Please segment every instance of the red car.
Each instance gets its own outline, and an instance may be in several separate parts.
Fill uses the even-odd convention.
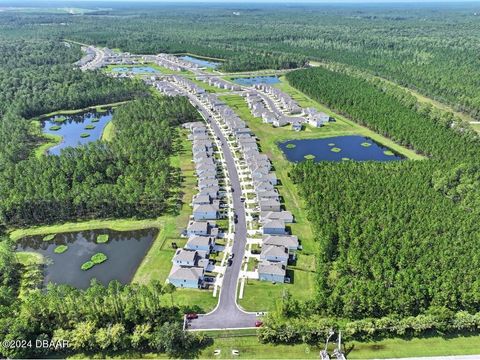
[[[190,313],[186,314],[186,319],[189,320],[197,319],[198,318],[198,314],[194,313]]]
[[[255,322],[255,327],[261,327],[263,324],[263,322],[258,320]]]

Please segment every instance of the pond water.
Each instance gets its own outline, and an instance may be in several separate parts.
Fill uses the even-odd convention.
[[[386,161],[403,160],[402,156],[366,137],[353,135],[355,136],[342,136],[318,139],[290,140],[279,144],[279,146],[289,161],[298,162],[313,157],[316,162],[323,161],[342,161],[346,160],[365,161]]]
[[[156,69],[149,66],[133,66],[131,67],[116,67],[112,68],[112,72],[123,73],[143,74],[148,73],[160,73],[160,71]]]
[[[46,153],[53,155],[59,155],[62,149],[69,147],[74,147],[92,142],[100,139],[104,128],[106,125],[112,118],[113,110],[109,110],[105,112],[90,111],[72,115],[57,115],[49,118],[42,121],[43,133],[48,134],[58,135],[63,138],[61,143],[50,148]],[[86,125],[95,128],[86,129]],[[82,137],[82,134],[88,134],[88,137]]]
[[[109,230],[93,230],[78,232],[57,234],[52,241],[43,241],[44,236],[33,236],[24,238],[20,240],[17,247],[17,251],[33,251],[44,255],[47,264],[44,271],[44,283],[68,284],[78,288],[87,288],[93,278],[106,285],[114,279],[124,284],[129,283],[142,260],[148,251],[157,233],[157,229],[146,229],[144,230],[121,232]],[[81,269],[82,264],[90,260],[91,256],[102,251],[109,259],[85,271]],[[107,243],[99,244],[95,240],[99,234],[109,234],[109,239]],[[68,249],[64,253],[58,254],[53,251],[58,245],[67,245]]]
[[[233,79],[234,82],[240,85],[249,86],[262,83],[265,84],[269,84],[271,85],[276,84],[280,82],[279,78],[276,76],[259,76],[255,77],[246,77]]]
[[[189,56],[181,56],[180,59],[194,63],[199,65],[203,67],[211,68],[215,68],[219,66],[221,64],[218,62],[214,62],[203,59],[193,57]]]

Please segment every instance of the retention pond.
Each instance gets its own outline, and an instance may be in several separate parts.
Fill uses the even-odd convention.
[[[317,139],[313,139],[291,140],[280,143],[279,146],[282,151],[290,162],[299,162],[307,159],[311,159],[317,162],[324,161],[344,161],[348,160],[363,161],[389,161],[402,160],[404,157],[398,154],[367,137],[355,135],[351,136],[342,136]]]
[[[141,230],[120,232],[111,230],[93,230],[77,232],[53,234],[49,237],[44,235],[26,237],[20,240],[17,246],[18,251],[36,252],[42,254],[46,260],[44,272],[44,283],[68,284],[78,288],[87,288],[94,278],[106,286],[110,281],[115,280],[125,284],[130,282],[142,260],[148,251],[157,234],[157,229],[145,229]],[[108,258],[103,262],[96,265],[87,270],[82,270],[82,265],[91,260],[93,255],[103,253]]]

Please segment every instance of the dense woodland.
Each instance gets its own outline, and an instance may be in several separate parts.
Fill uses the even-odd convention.
[[[446,124],[420,114],[391,95],[364,80],[322,69],[306,69],[286,75],[291,84],[317,100],[348,115],[353,119],[401,143],[428,155],[428,160],[380,163],[372,162],[319,163],[305,162],[297,165],[291,175],[308,205],[308,216],[315,228],[319,245],[317,293],[315,300],[316,312],[328,316],[338,316],[351,319],[388,316],[394,314],[402,317],[422,314],[436,307],[452,311],[463,310],[474,314],[480,311],[480,282],[478,278],[480,239],[478,223],[480,191],[478,185],[478,155],[480,148],[479,138],[467,131],[457,131]]]
[[[0,358],[34,358],[45,357],[52,353],[68,355],[70,353],[113,353],[117,351],[128,351],[132,353],[148,352],[165,353],[171,357],[184,358],[191,358],[199,347],[205,344],[205,338],[183,331],[182,314],[186,311],[196,310],[193,305],[190,309],[175,307],[173,288],[154,282],[148,285],[123,285],[112,281],[107,288],[95,282],[86,290],[80,290],[67,286],[58,286],[50,285],[46,291],[24,288],[21,296],[17,298],[22,282],[23,266],[17,262],[12,243],[7,239],[0,239],[0,337],[2,341],[19,340],[31,341],[34,346],[0,346]],[[70,346],[64,350],[36,347],[34,342],[38,340],[67,340]]]
[[[65,149],[60,156],[31,157],[18,163],[7,163],[0,175],[0,196],[3,200],[0,205],[0,218],[3,223],[11,225],[23,225],[54,222],[86,218],[125,217],[155,217],[167,211],[172,188],[179,182],[178,176],[169,163],[179,124],[186,121],[196,119],[197,113],[185,98],[149,98],[128,103],[116,110],[112,121],[115,128],[115,138],[110,142],[94,142],[85,146]]]
[[[339,62],[375,73],[467,111],[475,116],[480,115],[480,97],[478,91],[480,60],[478,56],[480,28],[477,4],[420,4],[414,5],[381,5],[362,7],[352,5],[332,6],[321,5],[273,6],[224,5],[195,7],[151,5],[149,9],[128,6],[88,13],[82,16],[44,13],[40,16],[0,13],[0,30],[7,36],[23,35],[44,38],[70,38],[81,42],[103,45],[136,53],[177,52],[188,52],[227,59],[224,69],[231,71],[264,68],[295,67],[303,64],[306,58],[328,62]]]

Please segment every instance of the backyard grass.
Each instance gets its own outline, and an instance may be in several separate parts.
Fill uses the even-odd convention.
[[[284,292],[288,290],[293,297],[299,300],[307,300],[311,298],[313,293],[316,275],[314,271],[315,267],[315,259],[313,255],[306,255],[299,252],[296,264],[288,267],[287,276],[290,276],[292,283],[290,284],[285,283],[283,284],[278,283],[274,284],[266,281],[252,280],[248,280],[245,285],[243,299],[239,299],[239,304],[245,311],[271,311],[275,309],[276,301],[281,299]]]

